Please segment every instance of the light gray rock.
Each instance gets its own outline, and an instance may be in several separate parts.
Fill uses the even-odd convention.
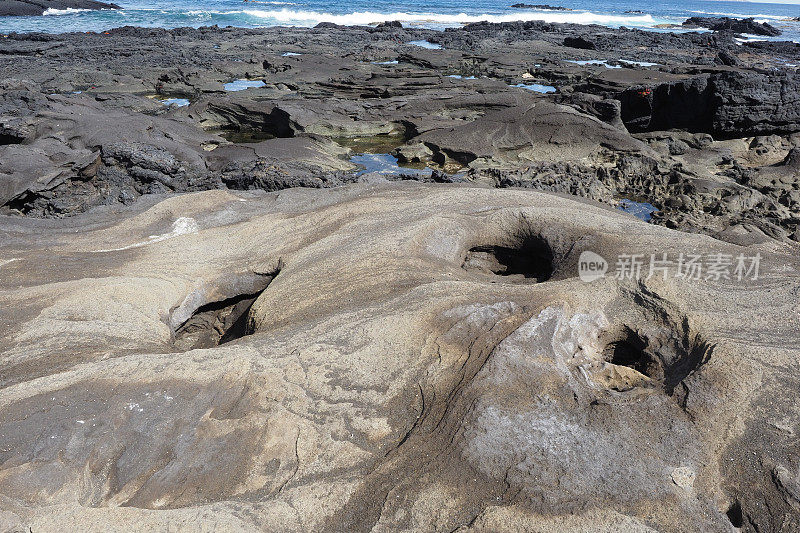
[[[796,442],[771,422],[795,428],[800,419],[791,391],[796,390],[798,261],[795,248],[773,242],[744,248],[643,223],[610,208],[535,191],[407,183],[351,186],[322,191],[298,188],[275,193],[211,191],[97,210],[59,221],[1,217],[0,312],[0,496],[6,519],[31,530],[154,530],[179,522],[184,530],[496,530],[511,527],[542,531],[728,531],[739,518],[762,528],[796,523]],[[658,275],[638,281],[608,277],[587,284],[578,278],[578,259],[588,249],[614,262],[618,254],[761,254],[759,279],[692,280]],[[478,251],[487,259],[477,271],[464,262]]]

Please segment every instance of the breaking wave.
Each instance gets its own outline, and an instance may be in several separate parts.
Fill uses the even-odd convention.
[[[501,14],[484,14],[472,15],[464,13],[456,14],[395,12],[391,13],[382,13],[366,11],[343,14],[336,14],[304,10],[283,9],[279,10],[267,10],[249,9],[244,12],[251,16],[289,25],[312,26],[322,22],[328,22],[343,25],[366,25],[393,20],[415,24],[458,25],[483,21],[492,22],[541,21],[559,23],[594,24],[609,26],[624,26],[651,27],[658,22],[649,14],[631,16],[607,15],[589,12],[525,12]]]
[[[730,13],[698,10],[694,10],[690,12],[702,15],[706,15],[721,16],[735,18],[753,18],[759,20],[763,19],[765,21],[779,21],[786,20],[787,16],[785,15],[753,14]]]
[[[69,8],[61,9],[49,8],[42,13],[43,16],[49,16],[66,15],[84,12],[94,11],[89,9],[83,9]]]

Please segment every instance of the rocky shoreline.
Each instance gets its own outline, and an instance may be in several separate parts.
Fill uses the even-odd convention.
[[[280,530],[285,531],[797,531],[800,527],[800,415],[795,398],[800,387],[800,43],[743,41],[731,31],[671,33],[540,22],[478,23],[438,32],[389,22],[370,27],[152,29],[125,27],[101,33],[0,35],[0,531]],[[585,252],[608,259],[639,257],[644,271],[661,257],[677,258],[654,275],[579,278]],[[682,272],[686,255],[727,262],[726,274]],[[633,203],[649,224],[618,209]],[[733,270],[747,258],[761,270]]]
[[[683,22],[683,26],[697,28],[697,27],[710,29],[714,31],[727,31],[739,34],[745,34],[765,36],[779,36],[783,33],[778,29],[766,22],[756,22],[754,18],[738,19],[727,17],[691,17]]]
[[[457,179],[487,184],[543,187],[611,203],[620,197],[644,198],[659,210],[652,221],[675,228],[737,238],[799,240],[796,168],[800,114],[800,74],[790,65],[800,57],[800,44],[766,42],[738,44],[730,32],[674,34],[530,22],[499,24],[475,23],[461,29],[438,32],[387,24],[376,28],[321,27],[314,29],[117,29],[104,34],[10,35],[0,41],[3,92],[0,107],[2,210],[33,216],[69,216],[96,205],[133,202],[139,195],[234,187],[272,190],[294,186],[326,187],[361,180],[348,158],[348,138],[382,136],[396,144],[384,150],[408,164],[461,172]],[[257,80],[262,86],[236,92],[225,91],[224,84],[237,79]],[[227,134],[240,132],[262,142],[231,143]],[[158,99],[187,99],[187,107],[165,106]],[[525,87],[551,87],[557,92],[542,95]],[[443,49],[426,49],[408,42],[433,42]],[[577,39],[592,45],[575,49]]]

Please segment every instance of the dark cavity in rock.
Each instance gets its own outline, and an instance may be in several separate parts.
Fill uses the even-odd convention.
[[[507,277],[508,281],[523,282],[541,282],[549,280],[554,271],[553,262],[553,252],[545,239],[535,235],[526,235],[512,246],[486,245],[473,247],[467,253],[462,267],[469,272],[484,274],[490,274]]]
[[[623,326],[620,330],[609,335],[603,355],[605,360],[610,363],[631,368],[642,374],[661,386],[667,394],[672,395],[677,387],[685,378],[708,360],[714,348],[697,337],[687,338],[682,335],[661,334],[649,336],[628,326]]]
[[[210,302],[198,308],[187,321],[182,324],[175,332],[174,341],[175,347],[181,351],[203,348],[209,348],[230,342],[251,334],[248,325],[249,312],[254,302],[264,292],[265,288],[252,293],[242,294],[219,301]],[[268,286],[277,274],[264,277]]]
[[[738,501],[734,501],[726,513],[726,515],[731,523],[732,526],[736,528],[742,528],[744,524],[744,518],[742,508]]]

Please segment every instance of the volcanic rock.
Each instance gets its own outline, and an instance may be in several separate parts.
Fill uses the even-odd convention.
[[[596,49],[596,44],[593,42],[588,40],[583,37],[566,37],[563,42],[564,46],[572,48],[583,49],[588,50],[592,50]]]
[[[776,133],[791,133],[800,130],[800,75],[792,72],[778,73],[737,72],[728,71],[650,87],[633,87],[620,94],[622,120],[631,132],[679,128],[695,132],[705,132],[722,137],[762,135]]]
[[[747,34],[769,36],[778,36],[782,34],[780,30],[765,22],[760,23],[751,18],[739,19],[727,17],[692,17],[683,22],[683,26],[708,28],[714,31],[729,31],[739,34]]]
[[[556,6],[537,4],[532,4],[519,3],[511,5],[512,8],[523,9],[536,9],[540,10],[561,11],[572,11],[572,9],[567,8],[560,6]]]
[[[122,9],[118,5],[111,3],[107,3],[94,0],[0,0],[0,16],[38,16],[49,10],[82,9],[90,10],[113,9]]]

